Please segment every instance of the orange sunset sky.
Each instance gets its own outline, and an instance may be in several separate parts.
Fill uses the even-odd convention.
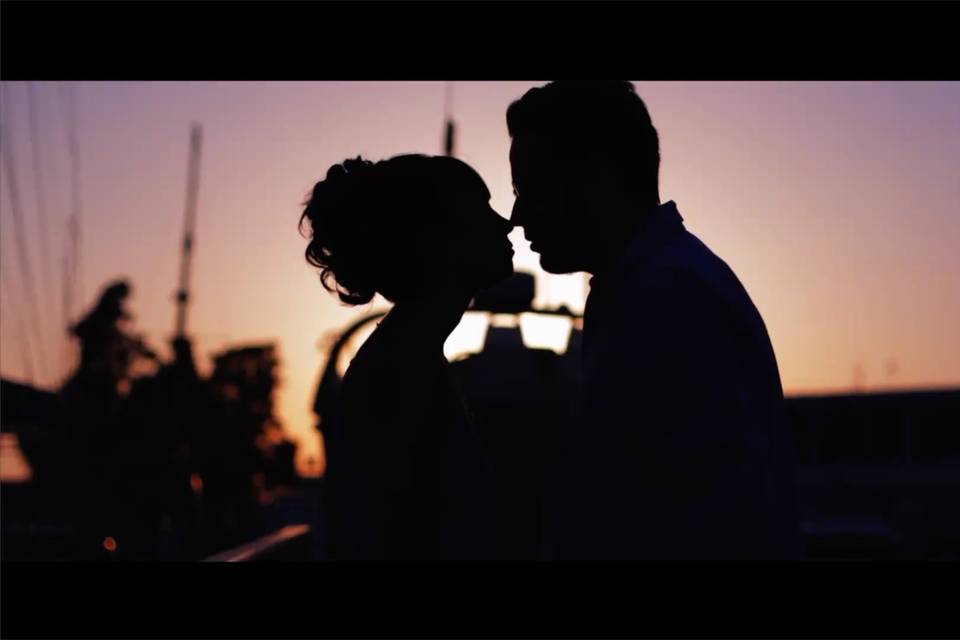
[[[82,217],[82,310],[88,309],[108,280],[125,276],[133,283],[133,326],[164,356],[169,355],[186,183],[189,123],[202,122],[204,134],[191,305],[188,322],[201,372],[209,371],[209,354],[234,345],[275,340],[283,365],[277,407],[288,433],[300,443],[300,465],[319,450],[311,404],[325,356],[318,346],[324,335],[384,303],[358,309],[345,307],[321,288],[317,274],[303,260],[306,241],[296,231],[302,200],[330,165],[357,154],[377,159],[407,152],[440,153],[446,88],[444,82],[3,82],[3,164],[12,158],[33,278],[40,294],[38,325],[46,358],[35,366],[34,384],[51,389],[64,373],[65,334],[60,319],[60,263],[65,254],[71,194],[67,117],[74,96]],[[661,136],[661,195],[677,202],[688,228],[731,265],[761,312],[770,332],[787,394],[862,389],[960,386],[960,82],[635,82]],[[494,208],[506,217],[512,205],[505,108],[536,82],[456,82],[451,109],[458,126],[457,153],[487,180]],[[2,168],[0,231],[3,275],[0,314],[0,373],[7,378],[26,381],[21,345],[28,313],[17,251],[8,167]],[[585,288],[583,276],[544,276],[518,229],[513,234],[517,268],[538,273],[538,303],[582,309]],[[41,209],[49,232],[41,236]]]

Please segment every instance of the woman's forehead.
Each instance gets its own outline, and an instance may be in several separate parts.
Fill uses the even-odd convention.
[[[459,190],[465,190],[478,193],[486,199],[490,199],[490,193],[484,181],[477,171],[465,163],[458,161],[456,168],[458,175],[463,181],[458,181]]]

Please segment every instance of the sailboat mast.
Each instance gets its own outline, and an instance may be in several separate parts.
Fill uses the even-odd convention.
[[[453,82],[448,82],[446,88],[445,113],[445,129],[443,153],[447,156],[455,156],[455,124],[452,117],[453,89]]]
[[[193,252],[199,179],[200,158],[202,137],[202,126],[195,122],[191,127],[188,167],[188,175],[185,212],[184,230],[177,297],[177,307],[175,337],[180,338],[185,338],[187,306],[189,301],[189,280]]]

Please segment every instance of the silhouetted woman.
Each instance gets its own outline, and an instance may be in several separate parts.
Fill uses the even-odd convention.
[[[500,527],[491,469],[450,376],[442,347],[476,293],[511,274],[513,249],[506,235],[513,226],[490,207],[487,186],[474,170],[455,158],[405,155],[374,163],[358,158],[330,168],[325,179],[315,185],[300,222],[309,222],[312,233],[306,260],[321,270],[322,285],[349,305],[365,305],[378,293],[395,305],[359,350],[344,377],[338,424],[324,425],[327,465],[328,534],[332,559],[487,559],[496,557]]]

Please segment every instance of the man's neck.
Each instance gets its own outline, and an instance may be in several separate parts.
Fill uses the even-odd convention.
[[[592,276],[602,277],[611,270],[614,264],[624,256],[632,242],[638,233],[643,233],[642,228],[645,222],[661,203],[657,202],[646,207],[639,208],[621,203],[613,213],[610,218],[618,223],[611,225],[598,244],[598,249],[595,257],[591,262],[592,268],[587,270]]]

